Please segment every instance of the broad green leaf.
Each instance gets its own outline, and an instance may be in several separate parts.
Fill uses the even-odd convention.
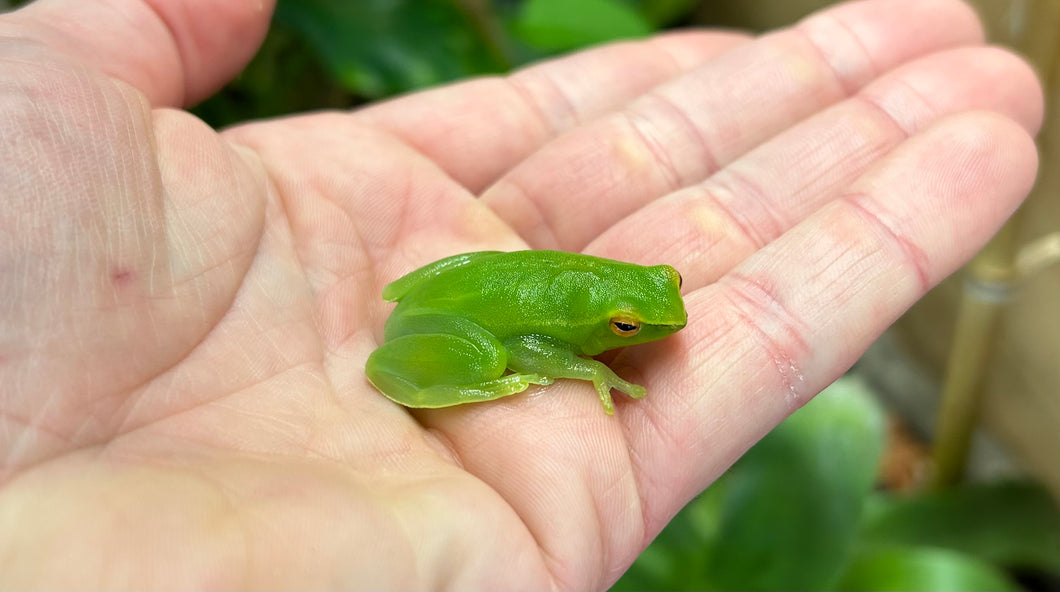
[[[864,498],[873,483],[882,444],[883,433],[881,412],[858,380],[843,378],[775,429],[745,455],[733,468],[679,513],[612,590],[799,589],[822,589],[834,584],[848,561]]]
[[[894,498],[882,495],[873,498],[866,516],[863,537],[867,544],[926,545],[960,551],[987,561],[1013,568],[1030,568],[1060,576],[1060,510],[1045,489],[1033,483],[1021,482],[969,484],[940,492],[925,494],[910,498]]]
[[[957,552],[937,548],[891,547],[865,551],[856,557],[839,585],[838,589],[864,592],[908,590],[925,591],[948,591],[959,590],[967,592],[984,591],[995,592],[1020,590],[1019,586],[990,564]]]
[[[561,51],[617,39],[648,36],[652,31],[652,27],[633,7],[621,0],[525,0],[513,24],[514,33],[530,46],[545,50]]]
[[[706,569],[715,588],[731,590],[826,589],[833,586],[845,569],[858,529],[864,499],[874,483],[883,442],[883,420],[880,410],[859,381],[848,377],[837,382],[767,435],[736,464],[728,477],[718,536],[719,544],[714,545]]]
[[[428,86],[472,75],[505,70],[509,66],[500,49],[490,42],[468,12],[461,10],[454,2],[443,0],[279,0],[274,18],[300,32],[319,55],[332,76],[347,88],[366,97],[378,97]]]

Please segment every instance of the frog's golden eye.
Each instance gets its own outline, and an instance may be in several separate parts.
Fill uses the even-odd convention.
[[[630,337],[637,334],[641,327],[641,323],[637,320],[627,317],[619,316],[611,319],[610,324],[612,332],[621,337]]]

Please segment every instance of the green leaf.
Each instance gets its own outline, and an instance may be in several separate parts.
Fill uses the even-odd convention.
[[[838,587],[839,590],[865,591],[889,591],[898,590],[943,591],[960,590],[969,592],[980,591],[999,592],[1009,590],[1020,590],[1019,586],[990,564],[967,555],[944,549],[903,547],[869,549],[856,557]]]
[[[366,97],[378,97],[428,86],[472,75],[502,71],[508,68],[504,55],[484,34],[479,22],[453,2],[442,0],[279,0],[274,18],[299,32],[315,50],[333,77],[347,88]]]
[[[561,51],[617,39],[648,36],[652,31],[652,26],[630,5],[620,0],[525,0],[513,24],[514,33],[530,46],[545,50]]]
[[[1002,482],[998,483],[968,484],[960,487],[910,498],[875,497],[866,516],[863,537],[867,544],[906,545],[922,545],[952,549],[1010,568],[1027,568],[1049,572],[1060,578],[1060,511],[1046,490],[1037,484],[1024,482]]]
[[[859,380],[844,378],[822,393],[765,437],[736,464],[728,477],[718,536],[706,568],[714,587],[728,590],[825,589],[833,586],[843,572],[858,530],[864,499],[874,482],[883,443],[883,420],[879,409]]]

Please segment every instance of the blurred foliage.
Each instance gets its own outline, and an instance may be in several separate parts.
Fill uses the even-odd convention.
[[[221,92],[192,110],[210,124],[219,127],[242,121],[322,108],[348,108],[365,102],[465,78],[506,72],[516,67],[564,51],[617,39],[641,37],[687,16],[700,0],[278,0],[271,30],[258,54],[240,75]]]
[[[508,58],[491,36],[483,31],[483,15],[465,9],[460,4],[446,0],[365,0],[342,2],[334,0],[279,0],[274,18],[298,33],[321,61],[334,81],[343,88],[367,98],[375,98],[477,74],[504,71],[508,66]]]
[[[632,38],[648,36],[653,29],[645,18],[630,5],[612,0],[580,0],[574,4],[578,6],[577,10],[570,10],[572,3],[567,0],[528,0],[521,6],[514,24],[514,32],[530,46],[546,50],[567,50],[619,38]]]
[[[612,590],[1016,590],[1021,589],[1008,573],[1032,573],[1060,579],[1060,512],[1042,487],[1026,483],[971,484],[943,492],[902,497],[872,489],[885,437],[880,408],[858,380],[844,377],[768,434],[711,487],[686,507],[648,548]]]

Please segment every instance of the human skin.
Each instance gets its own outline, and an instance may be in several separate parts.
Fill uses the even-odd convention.
[[[0,576],[2,588],[317,588],[600,589],[614,582],[674,514],[764,434],[847,369],[876,337],[924,293],[970,258],[1022,201],[1033,181],[1043,96],[1030,68],[1009,52],[986,45],[970,8],[950,0],[867,1],[833,7],[788,29],[760,37],[700,30],[604,46],[515,72],[426,91],[352,112],[318,113],[238,126],[218,133],[179,108],[207,96],[249,60],[264,33],[271,7],[267,0],[43,0],[0,19]],[[566,380],[491,403],[409,412],[371,389],[363,369],[393,305],[380,299],[381,286],[424,263],[458,252],[529,248],[574,250],[639,263],[670,263],[683,274],[689,326],[664,341],[625,350],[610,364],[623,377],[647,387],[647,399],[616,398],[615,416],[606,416],[590,384]]]

